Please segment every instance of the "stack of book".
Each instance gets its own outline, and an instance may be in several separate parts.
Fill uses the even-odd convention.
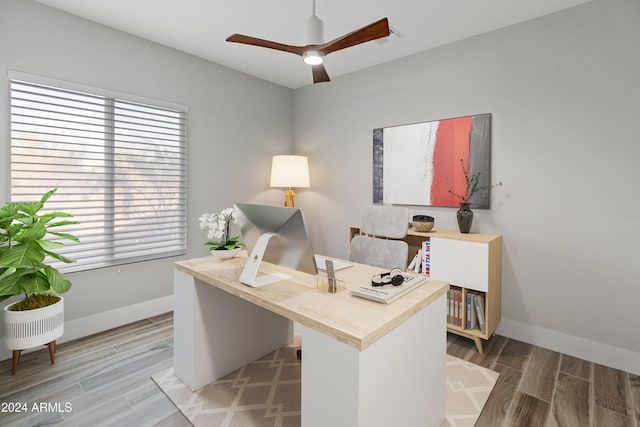
[[[396,286],[391,285],[391,284],[383,286],[374,286],[370,283],[351,289],[351,295],[385,304],[389,304],[421,285],[427,282],[428,278],[424,276],[408,273],[402,273],[405,279],[402,285]]]
[[[430,275],[430,253],[431,249],[430,245],[430,241],[423,241],[421,247],[421,249],[419,249],[407,268],[408,271],[412,271],[415,273],[421,273],[428,276]]]

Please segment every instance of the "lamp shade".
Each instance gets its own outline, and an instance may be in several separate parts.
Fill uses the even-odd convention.
[[[273,156],[272,163],[270,187],[286,187],[290,188],[294,187],[303,188],[310,187],[309,173],[308,168],[308,160],[307,156],[287,155]]]

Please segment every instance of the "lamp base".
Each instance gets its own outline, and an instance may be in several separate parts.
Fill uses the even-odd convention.
[[[284,206],[287,207],[296,207],[296,204],[295,195],[294,191],[290,188],[290,189],[286,191]]]

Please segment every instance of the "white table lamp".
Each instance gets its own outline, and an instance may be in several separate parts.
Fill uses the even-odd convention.
[[[309,173],[308,168],[308,158],[305,156],[291,155],[275,155],[272,160],[270,187],[283,187],[288,188],[286,193],[284,207],[296,207],[295,194],[292,187],[306,188],[310,187]]]

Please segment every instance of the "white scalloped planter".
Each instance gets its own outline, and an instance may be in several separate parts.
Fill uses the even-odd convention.
[[[209,251],[216,261],[221,261],[230,259],[241,256],[243,251],[246,249],[240,248],[236,248],[229,250],[217,250]]]
[[[47,344],[54,341],[62,335],[64,330],[64,299],[60,296],[60,300],[54,304],[44,307],[36,309],[24,311],[10,311],[9,308],[12,304],[4,307],[5,332],[4,339],[4,344],[7,349],[14,350],[21,350]]]

